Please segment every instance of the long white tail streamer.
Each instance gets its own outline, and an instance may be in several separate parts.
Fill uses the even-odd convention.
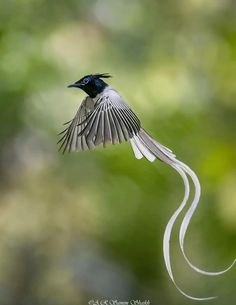
[[[171,279],[178,291],[186,297],[193,300],[203,301],[204,300],[209,300],[217,298],[216,296],[210,297],[201,298],[197,297],[194,297],[187,294],[177,285],[175,280],[173,274],[170,261],[170,239],[173,226],[177,218],[184,208],[189,198],[190,189],[189,186],[189,182],[185,173],[178,165],[172,164],[171,166],[177,171],[182,178],[185,188],[185,192],[184,197],[180,205],[176,211],[174,213],[168,222],[164,233],[163,242],[163,253],[167,271]]]
[[[181,223],[179,234],[179,245],[184,258],[190,267],[195,271],[201,274],[209,276],[215,276],[223,274],[232,268],[236,261],[236,260],[227,268],[221,271],[215,272],[211,272],[200,269],[193,264],[186,255],[184,247],[185,237],[189,224],[198,205],[201,193],[201,187],[197,176],[186,164],[176,159],[176,157],[171,150],[165,147],[155,140],[142,128],[139,133],[132,138],[130,140],[132,148],[137,159],[141,159],[143,156],[147,159],[152,162],[157,158],[169,165],[176,170],[183,180],[185,188],[185,194],[183,200],[168,222],[164,233],[163,242],[163,253],[167,271],[172,281],[181,294],[190,299],[199,301],[216,299],[216,296],[203,298],[193,297],[187,294],[177,285],[173,275],[170,260],[170,241],[172,229],[178,217],[186,205],[189,198],[190,191],[189,182],[187,175],[191,178],[194,186],[194,197]]]
[[[199,273],[210,276],[217,276],[223,274],[228,271],[232,268],[236,261],[235,259],[230,266],[225,269],[221,271],[215,272],[211,272],[203,270],[197,267],[192,263],[191,263],[186,254],[184,248],[184,243],[186,232],[188,228],[191,219],[198,205],[200,197],[201,191],[200,183],[199,182],[198,178],[194,172],[194,171],[190,169],[187,165],[182,162],[178,160],[176,160],[176,162],[190,177],[193,182],[195,189],[195,193],[194,198],[189,208],[184,217],[180,228],[179,235],[179,242],[181,250],[186,261],[192,269]]]

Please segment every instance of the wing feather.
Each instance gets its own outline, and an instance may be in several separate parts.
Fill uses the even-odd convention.
[[[92,113],[93,108],[91,106],[91,98],[87,96],[83,101],[77,112],[75,116],[72,120],[65,123],[70,125],[64,130],[59,134],[63,135],[59,141],[58,140],[58,144],[61,143],[59,150],[62,150],[64,154],[66,150],[67,152],[84,149],[89,146],[87,144],[82,142],[82,140],[78,135],[82,128],[84,128],[84,121],[86,121],[86,117],[88,117],[90,113]],[[89,104],[89,109],[88,107]]]
[[[110,107],[109,109],[108,107],[107,113],[107,117],[109,121],[111,133],[112,144],[116,144],[119,140],[118,132],[114,121],[113,118],[111,111]]]
[[[124,103],[122,104],[118,102],[120,101],[115,101],[114,103],[116,107],[116,109],[119,114],[120,120],[122,120],[122,121],[128,130],[130,134],[130,137],[132,137],[132,135],[137,133],[140,129],[140,122],[139,120],[130,108]]]
[[[130,137],[129,132],[127,126],[124,121],[124,119],[123,119],[121,114],[120,113],[118,108],[114,108],[114,115],[115,115],[121,129],[123,136],[125,140],[125,141],[129,140]]]
[[[98,115],[97,113],[95,117],[94,115],[93,123],[92,121],[91,127],[87,134],[87,137],[89,140],[94,142],[94,141],[96,134],[98,126],[99,118],[100,118],[100,114],[98,112]]]
[[[112,136],[110,122],[108,116],[109,116],[108,109],[109,106],[106,103],[104,114],[104,140],[105,144],[109,144],[112,143]]]
[[[115,126],[115,128],[117,132],[119,143],[121,143],[125,140],[126,141],[124,133],[121,125],[113,108],[110,109],[112,119],[113,119]]]
[[[104,114],[102,110],[101,112],[99,112],[98,124],[94,143],[96,146],[102,143],[103,141],[103,124],[104,126],[103,122],[104,122],[103,118]]]
[[[110,88],[104,95],[96,100],[86,97],[83,101],[73,120],[66,122],[70,125],[59,134],[63,137],[57,142],[60,143],[60,150],[67,151],[77,151],[91,149],[101,144],[105,147],[108,144],[113,144],[120,143],[124,141],[127,141],[139,132],[140,128],[140,121],[134,113],[122,99],[117,92]]]

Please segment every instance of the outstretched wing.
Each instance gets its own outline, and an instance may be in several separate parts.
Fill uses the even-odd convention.
[[[92,99],[88,96],[82,101],[82,102],[74,118],[70,121],[65,123],[64,125],[69,125],[66,129],[62,131],[59,135],[62,135],[61,139],[58,141],[58,145],[60,142],[60,146],[59,150],[63,150],[63,154],[66,151],[71,152],[69,151],[84,150],[91,149],[94,147],[93,143],[87,143],[85,137],[83,136],[78,136],[81,131],[85,126],[84,122],[89,115],[94,109],[94,103]]]
[[[140,129],[140,121],[134,113],[122,99],[116,91],[111,89],[96,101],[93,109],[86,106],[86,102],[83,102],[74,119],[70,123],[69,127],[62,132],[64,134],[62,138],[59,142],[62,142],[60,149],[64,151],[74,151],[92,149],[96,146],[103,144],[104,148],[108,144],[114,144],[129,140],[133,135],[137,134]]]

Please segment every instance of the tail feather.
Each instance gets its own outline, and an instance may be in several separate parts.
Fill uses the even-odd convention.
[[[139,150],[142,155],[150,161],[153,162],[156,158],[168,164],[172,163],[175,158],[175,156],[170,149],[167,148],[152,138],[145,130],[141,128],[138,134],[133,136],[130,140],[135,156],[136,156],[137,152],[137,148]],[[139,158],[138,159],[142,158],[141,157],[138,153]]]
[[[144,137],[148,137],[150,141],[157,145],[159,148],[159,149],[173,158],[177,157],[173,154],[172,150],[166,147],[160,143],[158,142],[149,135],[148,132],[144,131],[146,130],[141,129],[140,131],[140,135]]]
[[[195,173],[184,163],[176,159],[176,157],[169,148],[164,146],[152,138],[145,130],[141,128],[138,134],[134,135],[130,140],[132,148],[137,159],[141,159],[143,156],[152,163],[156,158],[168,164],[178,172],[184,182],[185,190],[184,198],[177,210],[174,213],[168,222],[165,231],[163,241],[163,250],[164,258],[168,274],[176,287],[183,295],[190,299],[199,300],[206,300],[213,299],[216,297],[202,298],[198,298],[190,296],[180,289],[175,280],[173,274],[170,259],[170,240],[172,229],[178,217],[188,202],[190,194],[188,175],[192,180],[194,187],[194,197],[181,223],[179,234],[179,244],[184,258],[190,267],[198,273],[210,276],[215,276],[220,275],[232,268],[236,261],[235,259],[230,266],[224,270],[216,272],[205,271],[197,267],[190,261],[185,252],[184,245],[185,236],[190,222],[199,202],[201,191],[199,180]]]
[[[137,145],[135,141],[135,139],[131,138],[133,139],[130,139],[131,146],[135,155],[136,158],[139,159],[143,158],[143,155]]]
[[[134,135],[132,139],[131,140],[133,139],[133,144],[136,146],[137,150],[134,150],[137,155],[137,151],[138,149],[140,153],[151,162],[153,162],[156,158],[155,156],[143,140],[138,136]]]
[[[176,210],[168,222],[165,231],[163,239],[163,253],[167,271],[171,279],[175,286],[180,292],[182,294],[186,297],[192,300],[202,301],[205,300],[211,300],[217,298],[216,296],[198,298],[200,297],[194,297],[185,293],[178,285],[175,280],[172,269],[171,265],[170,256],[170,240],[173,227],[174,224],[180,214],[186,205],[189,198],[190,189],[189,186],[189,182],[185,173],[179,166],[173,164],[172,167],[178,172],[182,179],[185,187],[185,192],[184,197],[180,205]]]
[[[192,269],[201,274],[202,274],[210,276],[214,276],[221,275],[230,270],[236,262],[236,260],[235,260],[226,268],[220,271],[215,272],[203,270],[197,267],[190,261],[185,252],[184,245],[184,241],[187,229],[188,229],[189,224],[198,205],[200,199],[201,189],[200,184],[198,178],[194,172],[194,171],[189,168],[186,164],[178,160],[176,160],[176,162],[175,166],[172,165],[173,168],[181,168],[185,173],[189,175],[194,185],[195,191],[194,197],[190,206],[184,217],[180,228],[179,235],[179,242],[181,250],[186,261]]]

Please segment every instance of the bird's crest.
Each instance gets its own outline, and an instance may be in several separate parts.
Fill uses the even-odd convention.
[[[108,73],[97,73],[93,75],[94,77],[99,78],[111,78],[112,76]]]

